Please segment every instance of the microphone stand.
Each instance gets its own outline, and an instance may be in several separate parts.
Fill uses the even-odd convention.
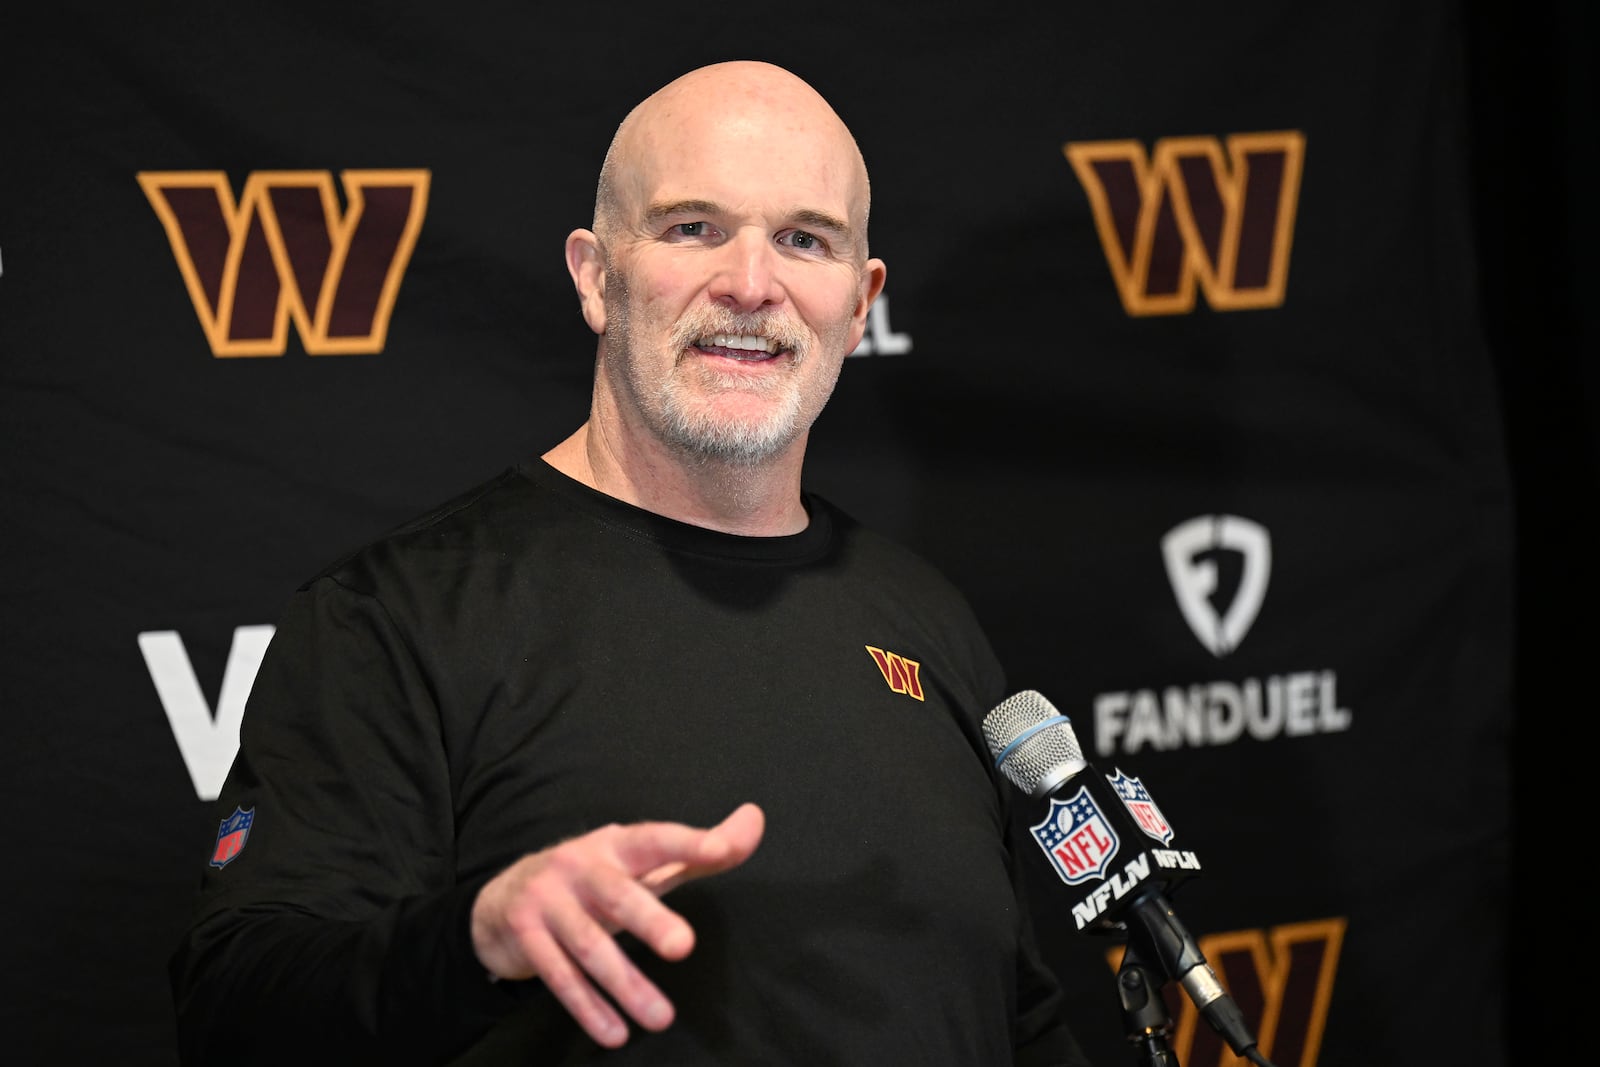
[[[1136,1063],[1141,1067],[1180,1067],[1178,1058],[1170,1043],[1172,1021],[1162,996],[1163,979],[1145,963],[1144,956],[1135,943],[1134,932],[1137,928],[1130,926],[1130,935],[1117,976],[1118,991],[1128,1041],[1136,1046]]]
[[[1260,1067],[1275,1067],[1258,1048],[1236,1003],[1229,997],[1192,938],[1159,890],[1136,897],[1126,917],[1128,940],[1119,974],[1119,991],[1130,1042],[1139,1045],[1140,1067],[1180,1067],[1168,1040],[1172,1025],[1160,992],[1168,980],[1179,982],[1207,1023],[1224,1039],[1236,1056]]]

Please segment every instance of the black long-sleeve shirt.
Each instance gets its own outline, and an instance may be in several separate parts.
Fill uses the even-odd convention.
[[[679,523],[613,500],[534,462],[504,475],[344,560],[297,591],[279,625],[247,705],[240,751],[217,806],[219,826],[237,810],[251,819],[241,847],[212,854],[192,927],[171,964],[184,1062],[587,1063],[999,1064],[1084,1062],[1060,1014],[1059,992],[1035,953],[1007,833],[1006,791],[990,767],[979,718],[1003,696],[1003,673],[963,599],[927,564],[811,496],[809,528],[791,537],[743,538]],[[634,959],[677,1005],[676,1023],[613,1052],[594,1046],[540,983],[490,983],[471,950],[467,919],[478,888],[519,856],[608,823],[668,819],[707,827],[749,799],[765,808],[768,828],[757,851],[742,867],[678,888],[667,899],[697,930],[696,951],[672,964],[632,945]]]

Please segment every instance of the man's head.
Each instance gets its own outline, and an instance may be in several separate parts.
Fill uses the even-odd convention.
[[[568,240],[567,257],[587,323],[600,337],[595,414],[608,434],[645,435],[681,457],[754,465],[799,446],[834,386],[843,359],[861,338],[869,305],[881,289],[886,270],[867,255],[868,181],[863,160],[848,130],[826,102],[799,78],[767,63],[736,62],[697,69],[662,88],[630,112],[616,133],[602,170],[592,231],[576,230]]]

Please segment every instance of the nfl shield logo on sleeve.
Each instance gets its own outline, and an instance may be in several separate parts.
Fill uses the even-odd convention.
[[[1069,800],[1053,799],[1050,811],[1042,822],[1031,827],[1034,838],[1049,858],[1058,875],[1069,885],[1076,885],[1092,878],[1103,878],[1107,865],[1116,854],[1119,844],[1117,835],[1085,785]]]
[[[1168,823],[1139,778],[1126,776],[1117,768],[1114,775],[1108,775],[1107,779],[1143,832],[1148,836],[1164,844],[1171,843],[1174,832]]]
[[[238,855],[244,846],[253,822],[254,808],[246,810],[236,807],[234,812],[220,823],[218,834],[209,865],[220,869],[224,867]]]

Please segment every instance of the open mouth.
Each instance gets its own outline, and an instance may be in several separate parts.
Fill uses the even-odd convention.
[[[770,359],[785,351],[776,340],[758,335],[720,334],[702,336],[691,343],[694,348],[705,353],[742,361],[756,362]]]

